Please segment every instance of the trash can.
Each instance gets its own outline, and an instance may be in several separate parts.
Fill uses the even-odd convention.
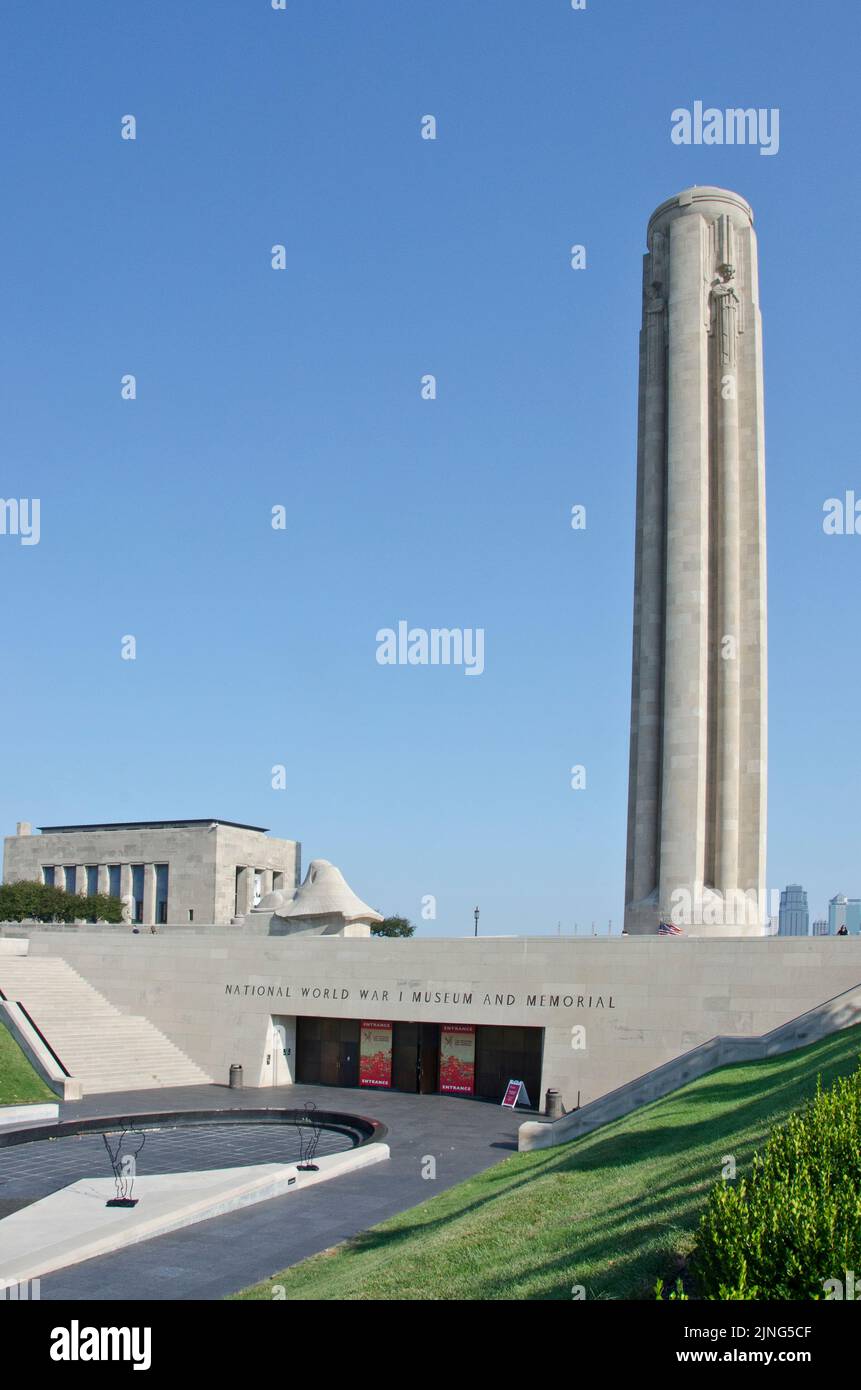
[[[242,1088],[243,1084],[243,1067],[238,1064],[231,1064],[229,1071],[229,1086],[231,1089]]]
[[[549,1088],[546,1092],[545,1105],[545,1113],[548,1119],[555,1120],[561,1118],[564,1114],[561,1095],[557,1089]]]

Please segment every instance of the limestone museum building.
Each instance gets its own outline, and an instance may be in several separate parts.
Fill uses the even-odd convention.
[[[533,935],[528,921],[521,936],[395,939],[371,934],[380,913],[359,898],[332,863],[314,859],[297,888],[286,878],[231,923],[41,925],[27,922],[0,925],[0,992],[14,1000],[4,982],[12,952],[23,952],[36,972],[41,962],[61,962],[120,1013],[145,1018],[211,1080],[226,1084],[232,1064],[242,1066],[244,1085],[263,1088],[300,1082],[370,1091],[381,1088],[500,1101],[510,1080],[523,1080],[532,1108],[541,1107],[547,1088],[558,1089],[568,1110],[585,1104],[717,1037],[758,1037],[853,989],[861,979],[861,938],[646,935],[579,939]],[[26,974],[17,969],[15,990],[26,990]]]

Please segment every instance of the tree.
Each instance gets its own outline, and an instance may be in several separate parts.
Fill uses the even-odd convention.
[[[0,885],[0,921],[12,921],[35,920],[47,923],[59,922],[72,923],[78,920],[101,920],[113,923],[121,923],[123,915],[123,905],[120,899],[103,894],[87,895],[71,894],[57,887],[35,881],[23,880]]]
[[[414,924],[410,922],[408,918],[401,916],[396,915],[384,918],[382,922],[372,924],[371,929],[372,935],[387,937],[412,937],[416,929]]]

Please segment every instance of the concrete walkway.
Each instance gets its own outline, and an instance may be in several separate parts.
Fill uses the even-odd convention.
[[[277,1198],[46,1276],[41,1283],[41,1299],[130,1300],[218,1299],[241,1289],[429,1198],[516,1152],[518,1125],[535,1112],[502,1110],[498,1105],[454,1097],[410,1095],[392,1092],[301,1086],[237,1091],[214,1085],[85,1097],[84,1101],[61,1106],[61,1119],[162,1110],[271,1105],[298,1107],[313,1099],[319,1108],[368,1115],[387,1125],[391,1160],[301,1193]],[[422,1179],[422,1161],[429,1154],[436,1159],[436,1180]]]

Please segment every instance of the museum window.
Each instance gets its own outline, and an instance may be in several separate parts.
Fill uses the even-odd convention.
[[[66,892],[74,894],[76,890],[77,871],[76,866],[64,866],[64,884]]]
[[[132,893],[133,905],[132,922],[139,925],[143,923],[144,899],[144,864],[131,865]]]
[[[121,865],[107,865],[108,879],[108,892],[111,897],[121,897]]]
[[[155,864],[155,922],[162,925],[167,923],[168,917],[168,888],[169,868],[168,864]]]
[[[89,865],[85,867],[86,892],[88,896],[93,896],[97,894],[98,890],[98,866]]]
[[[47,886],[53,887],[55,883],[55,873],[53,865],[47,866],[48,865],[42,867],[43,879],[43,883]]]

